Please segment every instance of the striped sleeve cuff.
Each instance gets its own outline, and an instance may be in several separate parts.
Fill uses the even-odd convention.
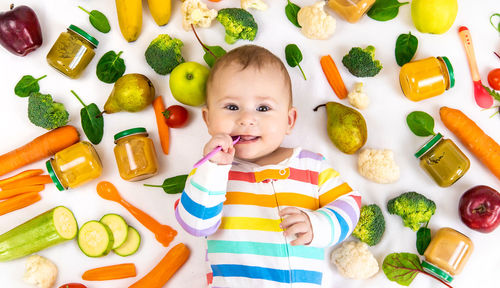
[[[320,247],[328,247],[331,242],[332,226],[329,220],[322,214],[318,212],[314,211],[302,211],[308,215],[312,227],[313,233],[313,238],[311,242],[307,246]]]

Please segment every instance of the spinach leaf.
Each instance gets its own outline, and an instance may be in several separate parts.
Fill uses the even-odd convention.
[[[418,39],[413,35],[409,32],[408,34],[402,34],[397,38],[395,52],[396,61],[399,66],[402,66],[407,63],[411,61],[416,52],[418,45]]]
[[[414,111],[407,116],[406,121],[410,129],[415,135],[420,136],[426,136],[435,135],[434,130],[433,132],[434,126],[434,121],[432,117],[428,114],[424,112],[420,111]]]
[[[203,58],[209,67],[212,68],[216,60],[225,54],[226,54],[226,51],[220,46],[205,46],[203,48],[205,52]]]
[[[409,253],[391,253],[385,257],[382,268],[384,273],[390,281],[394,281],[401,285],[405,286],[409,286],[416,276],[419,273],[423,271],[418,255]]]
[[[45,75],[37,79],[30,75],[24,75],[16,85],[14,89],[15,94],[20,97],[25,97],[29,96],[32,92],[39,92],[40,88],[38,82],[39,81],[47,76],[48,75]]]
[[[88,107],[72,89],[70,93],[74,94],[79,101],[84,107],[80,112],[82,128],[89,141],[96,145],[100,143],[102,139],[103,135],[103,131],[104,123],[103,117],[101,116],[101,112],[95,103],[91,103]]]
[[[169,194],[175,194],[182,193],[184,189],[185,185],[188,176],[189,175],[185,174],[184,175],[180,175],[173,177],[172,177],[165,179],[162,185],[158,185],[144,184],[144,186],[149,187],[158,187],[163,188],[164,191]]]
[[[423,255],[431,240],[431,230],[425,226],[426,227],[421,227],[417,232],[417,237],[416,244],[417,250],[420,255]]]
[[[93,10],[89,12],[79,5],[78,7],[89,15],[89,19],[90,23],[94,26],[94,28],[103,33],[108,33],[110,30],[110,26],[109,22],[107,18],[104,14],[97,10]]]
[[[494,24],[492,20],[492,18],[496,16],[496,17],[500,17],[500,14],[498,13],[494,13],[496,14],[492,14],[490,18],[490,22],[493,27],[499,32],[500,32],[500,20],[497,24],[497,25]]]
[[[124,73],[126,69],[126,66],[123,59],[119,57],[124,51],[120,51],[117,55],[114,51],[109,51],[103,55],[99,61],[96,67],[96,74],[99,80],[106,83],[113,83],[117,81]]]
[[[394,18],[398,15],[399,11],[399,7],[407,4],[410,2],[405,2],[401,3],[396,0],[376,0],[376,1],[367,13],[368,16],[373,19],[379,21],[386,21],[390,20]]]
[[[286,60],[288,64],[292,67],[294,67],[298,66],[305,80],[307,80],[305,75],[299,63],[302,61],[303,57],[301,52],[297,45],[293,44],[290,44],[286,46],[285,50]]]
[[[298,13],[301,8],[301,7],[293,3],[288,0],[288,4],[286,5],[285,10],[286,15],[290,22],[299,28],[301,28],[301,25],[298,23],[297,16]]]

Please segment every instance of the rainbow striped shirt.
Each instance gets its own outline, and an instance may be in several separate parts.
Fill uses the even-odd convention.
[[[208,161],[190,173],[185,188],[175,212],[179,224],[189,233],[195,236],[207,236],[207,260],[212,271],[213,287],[292,287],[320,287],[322,280],[322,269],[325,265],[324,248],[343,241],[349,236],[359,220],[361,196],[340,179],[339,173],[329,166],[322,155],[295,147],[292,157],[276,165],[259,166],[255,164],[237,160],[231,165],[217,165]],[[290,246],[291,237],[284,237],[280,224],[279,210],[288,206],[298,207],[309,216],[314,236],[310,245]]]

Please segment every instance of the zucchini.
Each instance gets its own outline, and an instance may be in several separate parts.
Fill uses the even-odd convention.
[[[138,249],[140,245],[141,239],[140,235],[137,230],[130,226],[128,226],[128,236],[125,242],[119,247],[113,250],[117,255],[125,257],[125,256],[129,256],[135,253]]]
[[[83,224],[78,233],[78,244],[82,252],[86,255],[90,257],[98,257],[107,255],[110,252],[114,242],[113,234],[110,228],[106,225],[97,221],[93,220],[87,222]]]
[[[128,228],[128,226],[123,217],[120,216],[116,214],[106,214],[98,221],[108,226],[111,230],[113,234],[114,242],[112,249],[118,248],[120,246],[124,243],[127,238]]]
[[[46,248],[74,238],[77,234],[78,228],[77,222],[72,212],[67,208],[63,206],[58,206],[41,214],[1,235],[0,236],[0,261],[7,261],[19,258],[37,252]]]

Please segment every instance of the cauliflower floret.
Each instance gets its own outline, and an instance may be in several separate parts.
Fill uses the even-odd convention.
[[[371,277],[379,271],[379,266],[377,261],[369,250],[367,244],[362,242],[349,241],[345,241],[331,253],[331,262],[335,264],[340,274],[347,278],[358,279],[366,279]]]
[[[399,179],[400,173],[399,167],[397,165],[394,160],[393,153],[391,150],[364,149],[359,155],[358,160],[358,170],[360,174],[366,178],[375,182],[384,184],[396,182]]]
[[[364,91],[363,87],[363,83],[360,82],[355,84],[354,89],[348,93],[348,99],[350,104],[359,109],[365,109],[369,106],[370,101],[367,95]]]
[[[46,258],[38,255],[31,255],[27,260],[26,266],[26,270],[24,276],[24,282],[35,285],[41,288],[51,288],[54,284],[56,280],[58,274],[58,270],[55,264]]]
[[[206,4],[201,2],[198,0],[185,0],[182,4],[181,8],[181,12],[183,17],[183,21],[182,25],[185,31],[191,31],[191,24],[195,25],[194,26],[206,28],[210,26],[213,19],[217,17],[218,12],[214,9],[208,9]]]
[[[241,8],[242,8],[248,11],[248,10],[252,9],[261,10],[267,10],[268,7],[266,3],[261,0],[241,0]]]
[[[334,32],[336,27],[336,20],[331,16],[327,14],[324,10],[325,1],[320,1],[310,6],[302,7],[299,11],[297,15],[297,19],[302,28],[301,31],[305,36],[311,39],[317,39],[321,40],[326,39],[331,36]]]

